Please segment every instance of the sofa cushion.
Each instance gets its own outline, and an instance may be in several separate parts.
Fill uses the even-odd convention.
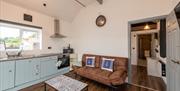
[[[101,69],[113,72],[113,68],[114,64],[113,66],[114,60],[115,59],[112,59],[102,58]]]
[[[94,56],[95,58],[95,67],[99,68],[100,67],[100,63],[99,59],[100,61],[100,56],[94,55],[88,54],[84,54],[82,58],[82,66],[85,66],[86,64],[86,57],[93,57]]]
[[[80,69],[76,70],[78,72],[76,73],[84,77],[97,81],[105,84],[110,85],[111,83],[109,79],[109,77],[112,73],[112,72],[104,70],[102,70],[99,68],[95,68],[85,67],[81,67],[83,68],[78,68]]]
[[[107,85],[111,85],[111,81],[110,81],[109,77],[112,73],[112,72],[104,70],[101,70],[101,71],[94,75],[93,78],[95,80],[101,83],[103,83]]]
[[[76,70],[77,72],[77,74],[87,77],[94,76],[94,74],[96,74],[100,72],[101,70],[99,68],[95,68],[85,67],[86,66],[82,67]]]
[[[127,65],[128,67],[128,59],[126,58],[120,57],[106,56],[100,56],[100,59],[104,58],[111,59],[115,59],[114,62],[114,67],[113,65],[114,68],[113,69],[114,71],[123,69],[127,70],[128,69]],[[102,60],[100,60],[100,63],[102,63]]]
[[[89,67],[95,67],[95,57],[86,57],[86,66]]]

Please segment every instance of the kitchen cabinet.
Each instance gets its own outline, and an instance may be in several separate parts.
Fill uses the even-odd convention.
[[[10,61],[0,61],[0,91],[8,90],[9,91],[17,91],[21,89],[25,88],[28,86],[42,82],[48,79],[57,75],[64,74],[68,72],[69,72],[69,67],[58,69],[57,69],[56,65],[58,58],[57,56],[47,56],[45,57],[36,57],[32,58],[18,59],[17,61],[17,59]]]
[[[16,62],[16,69],[15,84],[16,86],[32,81],[39,79],[40,79],[40,60],[38,60],[35,58],[33,59],[18,60]]]
[[[57,60],[58,60],[57,56],[51,56],[53,57],[48,57],[42,58],[40,63],[41,65],[41,78],[49,76],[57,73],[58,71],[57,67],[56,66]]]
[[[13,61],[9,61],[7,62],[0,62],[0,91],[12,88],[14,87],[14,82],[15,68],[15,62]]]

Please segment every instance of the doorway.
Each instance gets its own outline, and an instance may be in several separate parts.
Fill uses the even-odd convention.
[[[151,55],[151,46],[152,34],[141,34],[143,35],[138,35],[138,63],[137,64],[138,66],[142,66],[147,67],[147,62],[146,57],[150,57]]]
[[[160,35],[160,20],[165,18],[157,18],[157,17],[155,18],[146,19],[142,20],[134,21],[129,24],[129,30],[130,38],[129,40],[130,44],[129,48],[130,54],[130,59],[129,66],[130,70],[129,74],[129,82],[134,85],[154,90],[166,91],[166,85],[164,81],[161,76],[161,72],[158,70],[161,70],[161,66],[160,68],[161,63],[156,59],[156,53],[155,49],[157,46],[161,46],[159,45]],[[149,68],[154,68],[153,70],[156,69],[158,72],[158,76],[150,74]],[[155,64],[155,68],[154,66],[154,64],[150,62],[154,62]],[[149,59],[153,61],[148,61]]]

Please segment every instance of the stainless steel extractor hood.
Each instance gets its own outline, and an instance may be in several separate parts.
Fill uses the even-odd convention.
[[[51,36],[49,37],[54,38],[64,38],[67,37],[61,34],[60,33],[60,21],[57,19],[55,19],[54,22],[54,34]]]

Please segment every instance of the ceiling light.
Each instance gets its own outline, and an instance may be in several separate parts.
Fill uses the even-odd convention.
[[[150,27],[147,23],[144,28],[145,30],[149,30],[150,28]]]

